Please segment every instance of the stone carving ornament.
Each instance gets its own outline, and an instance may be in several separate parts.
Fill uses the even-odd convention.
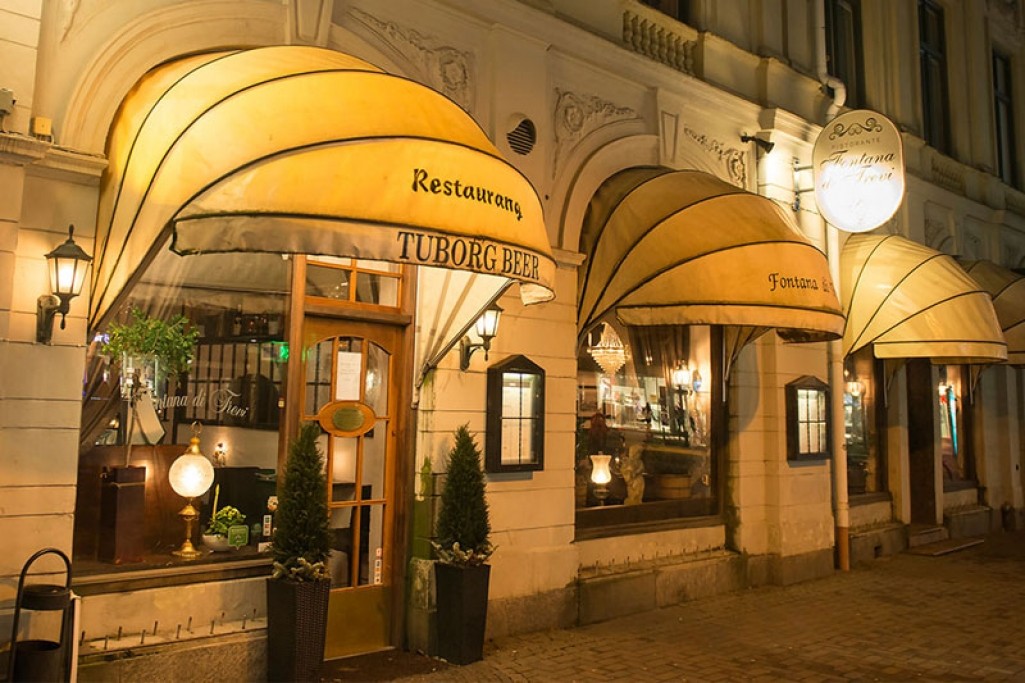
[[[698,132],[685,125],[684,130],[685,134],[706,152],[714,157],[718,163],[723,169],[729,182],[739,187],[745,187],[747,180],[746,158],[744,151],[734,147],[727,147],[725,143]]]
[[[577,142],[588,134],[604,126],[614,122],[636,118],[637,114],[632,108],[620,107],[608,101],[592,95],[580,95],[556,88],[556,101],[554,115],[554,126],[556,145],[554,167],[562,159]]]
[[[450,98],[469,113],[476,99],[475,66],[473,54],[448,45],[443,45],[437,40],[412,29],[406,29],[393,22],[386,22],[353,7],[350,14],[363,26],[405,59],[420,80]]]

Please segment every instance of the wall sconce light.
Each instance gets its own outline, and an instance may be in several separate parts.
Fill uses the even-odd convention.
[[[692,372],[689,368],[689,364],[683,364],[672,372],[672,379],[678,390],[685,392],[689,392],[692,385]]]
[[[64,330],[66,314],[70,311],[70,300],[81,293],[87,270],[92,258],[74,242],[73,236],[74,226],[70,225],[68,239],[46,255],[48,268],[51,294],[40,296],[37,301],[37,342],[49,344],[52,339],[54,316],[59,312],[62,316],[60,328]]]
[[[193,505],[194,498],[204,494],[210,487],[214,479],[214,469],[210,461],[199,449],[199,426],[194,424],[189,448],[171,464],[168,474],[169,482],[175,493],[187,499],[187,505],[178,513],[186,523],[186,532],[185,539],[180,549],[173,552],[174,555],[187,559],[194,559],[202,555],[202,551],[196,550],[192,543],[193,524],[199,519],[199,513]]]
[[[491,341],[497,334],[500,319],[503,309],[494,303],[483,312],[476,322],[476,332],[482,338],[482,343],[472,343],[467,334],[460,340],[460,371],[468,371],[470,358],[478,348],[483,349],[485,353],[485,360],[487,360]]]
[[[611,468],[610,470],[611,455],[602,453],[598,453],[589,456],[592,463],[592,467],[591,480],[595,485],[594,493],[599,502],[599,505],[604,505],[609,493],[608,486],[612,479]]]
[[[212,454],[213,463],[215,467],[224,467],[227,463],[228,450],[226,444],[223,442],[218,442]]]
[[[758,148],[762,150],[766,154],[770,153],[773,150],[775,143],[768,140],[751,135],[743,134],[739,137],[742,142],[754,142]]]

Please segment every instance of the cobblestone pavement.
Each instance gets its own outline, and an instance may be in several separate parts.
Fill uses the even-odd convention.
[[[399,679],[405,681],[882,681],[1025,681],[1025,532],[991,536],[984,545],[936,558],[905,554],[878,560],[867,567],[788,587],[765,587],[733,594],[699,599],[682,605],[580,628],[503,638],[487,644],[484,662]]]

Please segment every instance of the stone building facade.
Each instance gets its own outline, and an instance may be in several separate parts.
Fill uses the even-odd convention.
[[[1009,271],[1025,266],[1024,136],[1014,128],[1022,103],[1023,10],[1018,0],[718,0],[489,0],[485,2],[317,0],[128,1],[0,0],[0,84],[15,100],[0,121],[0,537],[6,539],[0,570],[0,635],[9,627],[21,564],[40,547],[55,546],[74,556],[81,615],[83,672],[141,675],[170,665],[184,651],[232,653],[221,660],[257,673],[262,655],[263,582],[269,565],[256,551],[228,567],[202,562],[165,571],[150,565],[110,567],[79,552],[81,519],[98,513],[84,498],[82,430],[82,384],[93,339],[123,310],[96,311],[97,291],[83,291],[49,345],[36,342],[36,298],[47,293],[46,256],[74,223],[76,241],[94,256],[103,250],[105,187],[123,171],[110,158],[112,135],[148,72],[189,55],[275,46],[310,46],[346,54],[443,95],[480,125],[503,159],[529,181],[540,202],[555,270],[554,300],[525,306],[516,283],[497,298],[504,314],[487,356],[475,352],[461,370],[458,341],[475,319],[464,310],[428,371],[413,367],[414,347],[439,317],[438,297],[412,294],[413,267],[374,274],[403,279],[393,366],[399,407],[388,469],[387,518],[372,521],[361,551],[387,558],[383,577],[354,561],[349,587],[390,586],[390,609],[377,643],[348,644],[344,626],[332,625],[327,651],[339,655],[379,646],[434,648],[432,575],[428,544],[434,500],[454,428],[467,423],[487,450],[489,370],[519,355],[543,371],[543,460],[528,468],[489,467],[488,493],[494,541],[488,622],[489,636],[584,623],[743,587],[813,580],[848,564],[903,549],[922,528],[972,535],[1016,523],[1023,511],[1021,444],[1025,434],[1025,382],[1014,365],[885,361],[847,362],[821,322],[795,344],[784,323],[688,314],[630,326],[621,312],[588,319],[583,307],[618,200],[662,174],[705,181],[718,197],[742,191],[771,226],[792,225],[796,240],[816,251],[808,260],[840,286],[840,254],[847,236],[821,219],[810,190],[812,147],[821,130],[842,107],[878,111],[900,127],[907,168],[907,196],[895,216],[878,230],[969,261],[990,261]],[[124,298],[160,314],[185,312],[208,344],[245,343],[230,316],[270,316],[258,342],[302,344],[280,291],[302,285],[261,281],[265,263],[239,253],[223,266],[233,279],[165,292],[159,286],[177,255],[162,254],[136,272]],[[207,415],[204,453],[226,439],[235,465],[275,472],[289,431],[299,418],[293,374],[274,387],[283,418],[265,431]],[[807,425],[788,404],[795,383],[810,376],[832,389],[818,458],[788,458],[788,418]],[[112,646],[112,635],[146,630],[154,623],[211,625],[172,645]],[[611,372],[592,361],[603,330],[618,333],[627,355]],[[860,409],[865,431],[865,466],[851,469],[851,414]],[[597,499],[590,454],[613,454],[613,482]],[[643,450],[643,493],[628,504],[631,446]],[[164,445],[184,450],[190,414],[177,416]],[[916,403],[933,404],[936,384],[955,392],[953,400],[916,417]],[[730,272],[720,282],[688,282],[694,290],[730,291]],[[944,446],[952,447],[958,476],[945,476]],[[732,209],[708,218],[724,235]],[[122,658],[101,664],[104,639]],[[930,486],[918,487],[922,447]],[[852,399],[844,369],[863,383]],[[924,519],[914,500],[931,496]],[[935,436],[916,446],[920,429]]]

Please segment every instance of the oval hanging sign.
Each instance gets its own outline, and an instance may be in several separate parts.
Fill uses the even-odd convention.
[[[324,430],[333,435],[351,437],[359,436],[374,428],[376,417],[371,407],[355,401],[332,401],[321,408],[316,417]]]
[[[902,142],[898,129],[892,122],[877,112],[866,110],[854,110],[836,117],[819,134],[813,149],[814,191],[819,210],[829,223],[846,232],[866,232],[877,228],[892,217],[902,202],[905,189],[905,171]]]

